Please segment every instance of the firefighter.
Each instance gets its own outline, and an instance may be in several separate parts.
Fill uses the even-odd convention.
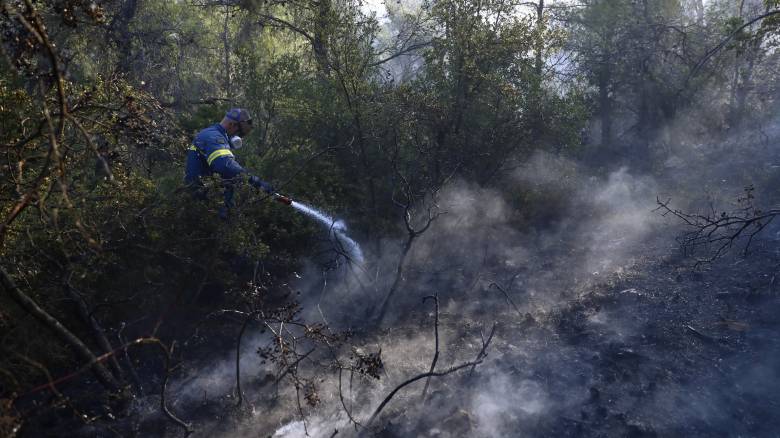
[[[242,137],[248,135],[252,128],[252,120],[247,110],[242,108],[233,108],[228,110],[221,122],[210,126],[199,132],[195,137],[187,155],[185,178],[185,184],[192,189],[197,198],[205,198],[205,189],[200,177],[216,173],[221,176],[224,187],[224,206],[219,208],[219,217],[226,220],[233,205],[234,185],[244,174],[248,174],[248,182],[253,186],[270,194],[275,194],[272,186],[258,177],[250,174],[235,160],[232,150],[237,149],[242,145]]]

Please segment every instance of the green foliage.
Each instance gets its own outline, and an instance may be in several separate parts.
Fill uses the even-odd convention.
[[[24,45],[31,35],[13,19],[3,24],[21,38],[3,43],[13,67],[0,70],[0,141],[5,149],[0,213],[9,222],[2,248],[5,263],[32,298],[85,340],[90,338],[89,328],[72,306],[61,306],[66,286],[76,289],[110,331],[139,318],[154,319],[160,309],[175,303],[203,316],[197,297],[205,289],[220,290],[219,305],[256,308],[264,305],[259,294],[280,287],[311,251],[321,232],[313,222],[240,183],[229,221],[217,219],[222,199],[222,182],[206,177],[207,199],[194,199],[182,185],[183,160],[193,133],[220,120],[229,106],[245,106],[253,113],[255,128],[236,157],[242,165],[292,197],[344,216],[358,235],[379,239],[404,234],[404,206],[421,207],[455,177],[488,187],[502,184],[510,168],[539,150],[576,155],[598,86],[604,85],[607,97],[636,113],[646,111],[649,120],[658,120],[687,67],[669,59],[691,57],[675,44],[675,1],[652,1],[649,14],[641,15],[638,2],[611,0],[589,2],[572,17],[576,25],[564,29],[547,12],[541,16],[517,14],[513,5],[500,1],[455,0],[434,2],[421,9],[392,4],[395,28],[384,27],[353,3],[320,1],[280,2],[244,1],[224,4],[159,1],[106,2],[102,11],[109,26],[87,26],[83,8],[75,21],[39,2],[60,53],[66,111],[62,132],[49,126],[47,115],[56,123],[61,101],[43,45]],[[521,187],[512,193],[512,205],[537,205],[530,220],[546,221],[544,213],[562,205],[564,196]],[[30,343],[29,353],[60,369],[77,366],[54,336],[40,336]],[[14,321],[7,348],[19,348],[37,327],[10,303],[3,300],[0,321]],[[579,55],[570,76],[559,75],[553,57],[572,49]],[[391,72],[404,51],[418,56],[420,68],[395,77]],[[62,146],[61,162],[45,159],[52,150],[52,137]],[[30,200],[16,217],[11,213],[28,192]],[[24,388],[39,377],[30,373],[17,385]],[[16,369],[20,364],[0,361],[0,369]],[[267,274],[258,280],[259,265]]]
[[[180,124],[184,131],[193,135],[202,129],[210,125],[221,121],[225,114],[226,108],[220,104],[209,104],[205,105],[200,105],[195,108],[195,110],[181,118]]]

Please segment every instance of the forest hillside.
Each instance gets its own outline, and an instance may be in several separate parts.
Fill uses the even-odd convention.
[[[780,393],[780,151],[780,2],[776,0],[372,0],[0,0],[0,437],[272,436],[276,437],[777,436]]]

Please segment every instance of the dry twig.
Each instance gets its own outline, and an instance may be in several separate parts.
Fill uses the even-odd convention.
[[[502,293],[505,297],[508,302],[521,317],[524,316],[518,307],[510,297],[506,290],[499,285],[495,282],[493,282],[488,286],[490,287],[494,287]]]
[[[475,362],[482,360],[486,355],[486,351],[490,343],[491,342],[497,326],[497,323],[494,323],[492,327],[491,331],[488,337],[487,341],[483,341],[483,345],[475,360]],[[476,362],[472,367],[469,373],[469,376],[473,375],[476,366]]]
[[[658,198],[656,211],[661,211],[662,216],[671,215],[681,220],[690,230],[680,235],[677,239],[684,250],[691,253],[701,247],[709,248],[714,245],[713,253],[703,261],[710,262],[720,257],[741,238],[748,236],[743,251],[746,255],[754,238],[780,214],[780,209],[776,208],[764,211],[752,206],[752,187],[747,187],[746,196],[739,201],[747,203],[745,207],[730,213],[724,212],[718,213],[713,209],[707,214],[692,214],[670,207],[670,200],[663,201]]]
[[[434,326],[435,346],[435,353],[430,368],[429,373],[433,373],[440,353],[439,350],[439,334],[438,330],[439,316],[439,305],[438,294],[436,293],[431,296],[427,296],[423,298],[423,303],[428,299],[433,299],[435,303],[435,322]],[[430,381],[430,377],[427,377],[425,385],[422,394],[422,399],[424,402]]]
[[[447,375],[468,367],[474,367],[482,363],[482,359],[461,364],[440,372],[429,372],[420,374],[405,381],[399,385],[385,397],[385,398],[380,404],[366,423],[366,427],[370,426],[384,408],[395,395],[399,391],[410,384],[422,379],[430,377],[439,377]]]
[[[263,313],[260,311],[254,311],[247,314],[238,336],[236,346],[236,393],[237,401],[236,406],[240,407],[243,402],[243,393],[241,388],[240,377],[240,368],[241,346],[241,341],[247,327],[250,321],[254,319],[258,314]]]

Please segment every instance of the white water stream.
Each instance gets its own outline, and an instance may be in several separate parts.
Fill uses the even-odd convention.
[[[351,261],[362,265],[364,261],[364,257],[361,249],[358,243],[353,240],[346,234],[347,228],[345,223],[340,220],[336,220],[314,208],[293,200],[291,206],[297,210],[313,218],[328,228],[335,243],[338,250],[343,252],[348,256]]]

